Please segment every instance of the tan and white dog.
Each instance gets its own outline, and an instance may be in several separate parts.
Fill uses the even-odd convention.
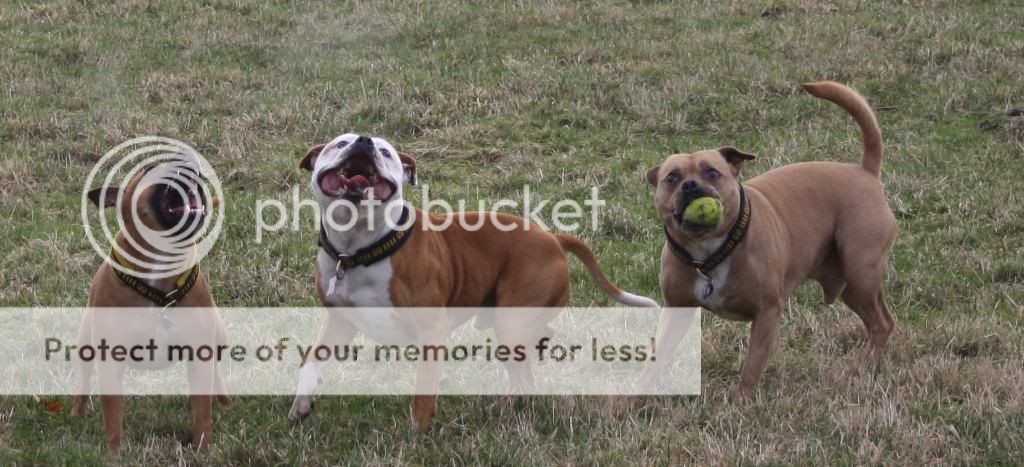
[[[869,104],[856,92],[835,82],[806,83],[804,87],[812,95],[835,103],[850,113],[861,129],[864,148],[863,163],[805,162],[779,167],[741,184],[738,178],[745,162],[755,157],[730,147],[673,155],[647,173],[647,181],[656,187],[655,204],[668,237],[661,256],[660,282],[666,306],[681,307],[700,306],[726,319],[752,321],[748,354],[742,368],[737,396],[749,398],[763,373],[777,335],[785,301],[807,277],[820,283],[827,304],[841,298],[862,320],[868,333],[871,359],[880,359],[895,324],[886,306],[882,290],[888,255],[897,235],[897,224],[880,182],[882,152],[881,131]],[[725,211],[719,223],[709,227],[687,224],[681,215],[690,202],[706,195],[721,201]],[[678,343],[676,314],[664,313],[658,330],[659,351],[670,354]],[[652,365],[640,380],[641,388],[655,383],[660,370]]]
[[[89,192],[89,199],[100,209],[115,207],[119,194],[123,200],[119,213],[125,229],[114,239],[123,254],[113,253],[95,274],[90,288],[88,308],[80,326],[78,340],[79,346],[121,346],[125,349],[154,344],[162,348],[149,355],[142,351],[138,360],[133,357],[79,362],[79,379],[71,414],[78,416],[85,415],[92,373],[97,373],[104,426],[108,447],[118,451],[123,441],[124,396],[123,377],[127,369],[162,370],[175,363],[163,357],[167,344],[195,347],[226,343],[226,331],[213,299],[208,280],[195,263],[183,273],[148,279],[135,276],[150,273],[161,275],[150,268],[157,260],[152,257],[160,252],[139,232],[148,229],[154,232],[173,231],[190,237],[211,207],[220,202],[195,189],[196,184],[187,182],[141,183],[146,178],[168,168],[164,162],[139,171],[124,187],[102,187]],[[215,397],[220,404],[229,402],[216,363],[195,360],[186,363],[192,410],[192,445],[198,448],[212,443],[212,404]],[[118,261],[129,273],[114,268],[112,261]],[[193,250],[184,257],[195,258]]]
[[[602,289],[615,300],[633,306],[658,306],[654,301],[622,291],[606,278],[589,247],[575,236],[549,233],[519,217],[485,212],[455,214],[465,216],[465,224],[479,228],[474,231],[455,221],[443,230],[424,229],[424,221],[444,226],[444,216],[413,209],[404,212],[415,220],[399,234],[388,226],[403,225],[403,183],[415,183],[416,160],[398,152],[387,141],[349,133],[308,151],[299,166],[312,172],[312,188],[322,212],[321,248],[318,254],[317,290],[322,303],[330,308],[321,329],[316,346],[346,346],[359,331],[380,342],[443,343],[449,331],[472,319],[476,310],[468,307],[551,307],[552,312],[492,315],[496,338],[502,342],[523,342],[549,332],[548,324],[569,299],[569,274],[566,251],[578,256]],[[428,431],[434,414],[442,362],[423,361],[418,366],[412,412],[414,428]],[[308,416],[326,361],[305,361],[300,371],[296,397],[288,417],[297,421]],[[508,362],[507,370],[514,390],[530,388],[533,382],[528,362]],[[338,206],[341,201],[360,205],[357,210]],[[431,310],[407,310],[406,307],[435,307]],[[379,307],[377,311],[345,307]],[[370,198],[381,202],[374,205],[364,203]],[[349,261],[365,255],[368,261]],[[381,254],[363,255],[374,250]]]

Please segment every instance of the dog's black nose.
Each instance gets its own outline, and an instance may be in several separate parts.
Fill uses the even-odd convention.
[[[697,182],[693,180],[689,180],[684,182],[681,187],[683,192],[691,192],[697,190],[698,186]]]
[[[351,143],[350,153],[354,154],[373,155],[375,147],[371,138],[364,136],[359,136],[356,140]]]

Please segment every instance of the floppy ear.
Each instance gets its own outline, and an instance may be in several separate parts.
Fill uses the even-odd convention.
[[[747,161],[755,159],[754,155],[742,152],[735,148],[731,147],[723,147],[718,149],[718,151],[732,167],[734,175],[738,175]]]
[[[100,187],[92,190],[88,192],[87,196],[93,204],[100,208],[108,208],[116,205],[117,198],[120,192],[120,187]]]
[[[653,167],[647,171],[646,175],[646,179],[651,185],[656,187],[658,184],[658,175],[660,168],[660,164]]]
[[[413,157],[403,153],[399,153],[398,155],[403,167],[404,177],[405,175],[405,181],[411,185],[417,185],[416,172],[416,161]]]
[[[318,157],[326,145],[327,144],[320,144],[313,147],[308,151],[300,162],[299,167],[308,171],[312,171]]]

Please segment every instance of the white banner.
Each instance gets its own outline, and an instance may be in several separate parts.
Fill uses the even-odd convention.
[[[0,308],[0,356],[0,395],[104,393],[150,395],[224,392],[233,395],[294,395],[298,391],[342,395],[394,395],[424,393],[459,395],[607,395],[630,394],[688,395],[700,394],[700,315],[696,308],[669,308],[658,312],[647,308],[348,308],[150,308]],[[659,322],[672,324],[659,334]]]

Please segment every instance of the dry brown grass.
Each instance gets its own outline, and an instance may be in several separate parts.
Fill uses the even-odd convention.
[[[288,199],[288,188],[307,183],[294,164],[309,146],[348,130],[383,135],[420,160],[420,176],[437,196],[475,200],[515,196],[526,182],[543,198],[585,198],[596,184],[609,204],[600,228],[583,232],[612,276],[627,290],[656,296],[660,235],[642,173],[666,154],[729,144],[757,153],[750,175],[799,160],[858,160],[860,138],[847,115],[802,93],[799,82],[831,78],[857,87],[878,110],[887,147],[882,179],[901,228],[885,287],[899,327],[880,369],[864,367],[862,325],[846,308],[821,305],[820,291],[805,286],[791,299],[781,338],[755,401],[736,403],[727,400],[745,352],[746,326],[706,316],[704,327],[704,395],[619,404],[600,398],[528,398],[509,404],[497,398],[443,398],[436,431],[422,438],[408,435],[406,398],[323,398],[314,417],[299,427],[286,423],[287,398],[245,398],[217,416],[218,446],[199,455],[181,447],[188,406],[180,397],[130,401],[129,449],[119,460],[126,463],[367,464],[857,464],[1018,463],[1024,454],[1024,330],[1024,214],[1020,120],[1006,111],[1023,108],[1024,39],[1015,2],[805,0],[706,2],[520,2],[505,4],[443,2],[267,3],[213,0],[188,5],[129,0],[117,3],[51,2],[0,6],[0,93],[0,247],[0,305],[84,305],[88,281],[99,262],[83,237],[78,217],[80,184],[98,155],[133,135],[156,134],[188,141],[210,159],[226,186],[229,223],[207,263],[218,303],[234,306],[315,305],[311,282],[316,228],[267,236],[264,245],[253,246],[256,199]],[[46,414],[28,397],[0,401],[0,463],[108,463],[98,414],[81,420]],[[574,305],[606,303],[582,270],[575,268],[573,280]]]

